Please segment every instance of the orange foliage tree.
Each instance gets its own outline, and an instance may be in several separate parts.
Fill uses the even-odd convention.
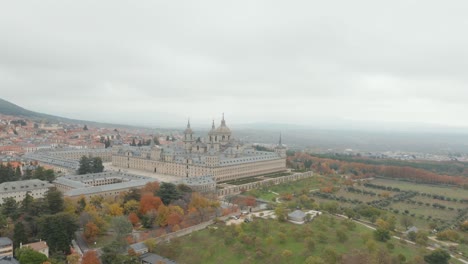
[[[128,218],[130,222],[131,222],[134,227],[138,224],[140,220],[136,213],[133,212],[129,214]]]
[[[88,222],[85,227],[85,229],[83,235],[85,239],[89,242],[93,241],[96,238],[100,231],[97,225],[92,222]]]
[[[158,210],[159,207],[162,203],[161,199],[158,197],[157,197],[150,193],[147,193],[142,195],[140,202],[139,212],[142,214],[144,214],[151,210]]]
[[[88,250],[84,255],[82,260],[82,264],[100,264],[100,260],[99,259],[96,251],[92,250]]]

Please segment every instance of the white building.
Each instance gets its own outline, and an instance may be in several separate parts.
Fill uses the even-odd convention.
[[[53,185],[45,181],[34,179],[32,180],[19,181],[11,182],[5,182],[0,185],[0,204],[3,204],[4,199],[9,198],[14,198],[18,202],[23,201],[28,192],[34,199],[43,198],[46,193]]]

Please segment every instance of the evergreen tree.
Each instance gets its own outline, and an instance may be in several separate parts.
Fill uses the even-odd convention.
[[[103,172],[104,168],[102,161],[103,160],[99,157],[95,157],[93,158],[92,159],[92,164],[90,164],[90,168],[92,165],[92,170],[89,172],[94,173],[98,173]]]
[[[180,194],[178,190],[176,185],[171,183],[167,183],[163,182],[160,187],[160,188],[157,192],[157,194],[161,199],[165,205],[169,205],[171,201],[172,201],[176,200],[180,198]]]
[[[21,242],[22,243],[24,244],[28,243],[28,237],[25,230],[24,224],[21,222],[17,222],[14,227],[13,241],[13,245],[15,249],[19,247]]]
[[[79,165],[78,174],[82,175],[90,172],[90,162],[88,157],[84,156],[82,156],[79,162]]]
[[[130,146],[136,146],[135,138],[133,138],[132,143],[131,142]]]
[[[437,249],[433,251],[432,252],[432,253],[428,255],[424,256],[424,261],[425,261],[429,264],[447,264],[449,259],[451,258],[450,254],[446,251],[441,249]]]
[[[87,125],[84,125],[83,130],[85,131],[89,130],[88,129]]]
[[[63,211],[64,209],[64,202],[63,195],[60,191],[56,190],[49,190],[46,194],[46,198],[49,210],[49,211],[51,214],[55,214]]]
[[[53,215],[47,215],[40,217],[38,221],[39,233],[42,238],[44,238],[49,246],[51,252],[62,252],[68,254],[70,251],[70,247],[71,241],[74,237],[74,233],[78,228],[77,221],[73,215],[65,212],[64,212]]]
[[[3,203],[1,207],[2,214],[8,217],[14,218],[15,220],[18,212],[18,207],[17,203],[15,199],[11,197],[9,197],[3,199]]]

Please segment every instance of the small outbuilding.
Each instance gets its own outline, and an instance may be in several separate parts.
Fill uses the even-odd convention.
[[[305,220],[306,215],[303,211],[299,210],[292,211],[294,212],[288,214],[288,219],[295,222],[304,222]]]

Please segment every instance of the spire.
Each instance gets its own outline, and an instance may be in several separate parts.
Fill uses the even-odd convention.
[[[215,123],[213,118],[212,124],[212,128],[214,131],[215,127]]]
[[[279,142],[279,146],[282,146],[282,136],[280,131]]]
[[[188,118],[187,128],[190,128],[190,118]]]
[[[222,117],[221,126],[226,126],[225,120],[224,117],[224,113],[222,113]]]
[[[155,146],[154,137],[155,136],[151,135],[150,143],[150,147],[153,148]]]

